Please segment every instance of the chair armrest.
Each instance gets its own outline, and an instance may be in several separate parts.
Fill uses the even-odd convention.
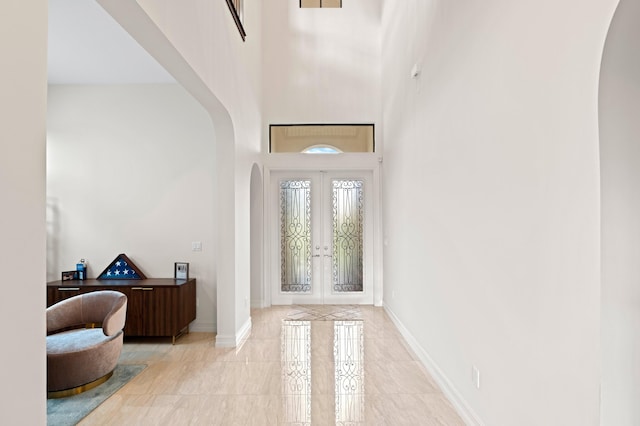
[[[126,319],[127,301],[127,297],[123,294],[122,297],[117,299],[112,310],[108,313],[104,320],[102,324],[103,331],[106,336],[111,336],[116,334],[124,328]]]
[[[64,300],[53,305],[46,309],[47,333],[49,333],[69,327],[82,325],[84,324],[82,316],[82,301],[81,296],[77,296]]]
[[[101,324],[104,334],[108,336],[112,336],[124,328],[126,317],[127,297],[123,293],[109,290],[104,290],[82,294],[66,299],[51,306],[46,310],[47,326],[47,334],[69,327],[82,326],[91,323]]]

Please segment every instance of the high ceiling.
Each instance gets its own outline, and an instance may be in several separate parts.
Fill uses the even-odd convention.
[[[48,80],[50,84],[125,84],[170,83],[176,80],[162,67],[94,0],[49,0],[49,13]]]

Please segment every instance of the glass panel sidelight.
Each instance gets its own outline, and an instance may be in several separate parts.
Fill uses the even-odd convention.
[[[280,183],[281,271],[281,292],[298,292],[307,293],[311,292],[311,196],[310,192],[311,186],[311,180],[285,180]]]
[[[332,287],[335,292],[363,292],[363,225],[364,219],[363,180],[332,180],[333,224],[333,268]]]

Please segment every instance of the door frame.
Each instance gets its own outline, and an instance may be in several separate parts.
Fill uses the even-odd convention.
[[[264,240],[263,261],[265,266],[263,283],[264,307],[273,305],[272,294],[272,278],[274,274],[271,253],[275,236],[273,230],[274,221],[272,204],[277,196],[271,189],[272,174],[276,172],[307,172],[311,171],[344,172],[371,172],[372,188],[367,192],[367,196],[372,198],[371,214],[372,228],[372,280],[373,302],[374,306],[382,306],[383,285],[382,280],[383,273],[382,260],[383,253],[382,246],[383,237],[382,228],[381,189],[382,157],[374,153],[311,154],[265,154],[264,166],[263,192],[264,196]]]
[[[373,254],[375,250],[373,244],[373,197],[368,194],[374,191],[372,171],[368,170],[302,170],[296,169],[289,171],[272,171],[270,191],[274,196],[270,198],[270,206],[272,222],[269,230],[271,237],[270,257],[271,267],[270,288],[273,304],[373,304],[374,268]],[[282,229],[278,225],[280,221],[279,213],[281,200],[276,194],[280,194],[280,182],[293,179],[310,180],[310,193],[312,227],[311,232],[312,246],[312,282],[311,291],[304,293],[282,292],[279,285],[281,274],[279,267],[281,263],[280,249]],[[352,291],[337,292],[333,290],[332,279],[333,263],[328,261],[327,256],[332,258],[335,252],[333,245],[332,194],[331,183],[335,180],[362,180],[364,193],[363,204],[364,213],[363,232],[363,269],[364,287],[362,291]]]

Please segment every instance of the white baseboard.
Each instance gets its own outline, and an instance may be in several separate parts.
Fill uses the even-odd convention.
[[[215,340],[215,347],[226,348],[232,348],[236,346],[235,343],[235,336],[231,335],[224,336],[224,335],[217,334]]]
[[[236,345],[234,346],[238,347],[242,346],[248,338],[250,336],[252,328],[252,320],[250,316],[247,320],[236,334]]]
[[[197,320],[190,324],[189,328],[190,332],[200,332],[215,333],[216,329],[217,328],[215,323],[213,322],[199,322]]]
[[[404,338],[429,373],[441,389],[443,393],[466,424],[470,426],[484,426],[485,424],[463,397],[423,347],[419,343],[390,308],[387,305],[383,305],[385,310]]]
[[[234,348],[242,346],[249,336],[251,332],[252,326],[251,318],[250,316],[235,335],[216,335],[215,347],[219,347]]]

